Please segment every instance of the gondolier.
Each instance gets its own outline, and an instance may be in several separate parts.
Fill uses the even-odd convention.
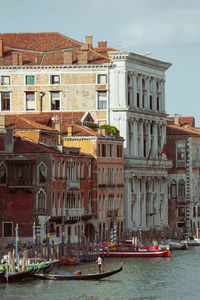
[[[102,257],[100,256],[99,255],[97,261],[98,265],[99,273],[102,273],[103,272],[102,261]]]

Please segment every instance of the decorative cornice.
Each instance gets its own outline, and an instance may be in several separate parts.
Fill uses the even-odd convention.
[[[92,69],[99,68],[101,69],[106,67],[108,68],[113,66],[112,62],[107,64],[103,64],[99,65],[98,64],[94,65],[86,64],[88,65],[10,65],[0,66],[0,69],[36,69],[72,69],[87,69],[85,68]]]
[[[122,51],[116,52],[118,51],[110,51],[112,52],[108,52],[108,54],[111,59],[115,61],[120,60],[125,60],[143,65],[147,65],[146,66],[155,68],[160,70],[165,71],[172,65],[171,63],[155,59],[142,55],[131,52]]]

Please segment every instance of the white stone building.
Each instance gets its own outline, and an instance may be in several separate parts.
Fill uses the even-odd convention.
[[[165,155],[159,155],[165,142],[166,136],[165,86],[165,71],[172,65],[166,62],[129,52],[115,52],[108,53],[113,62],[112,68],[110,68],[109,79],[108,112],[108,121],[119,129],[121,134],[125,139],[125,165],[126,229],[129,230],[147,229],[154,228],[160,229],[168,225],[168,195],[167,191],[168,181],[168,170],[171,166],[171,162],[167,160]]]

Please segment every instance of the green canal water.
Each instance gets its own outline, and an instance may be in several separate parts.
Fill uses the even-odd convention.
[[[188,250],[182,251],[173,251],[170,258],[131,258],[117,259],[105,258],[104,263],[104,267],[105,271],[116,268],[123,262],[123,271],[107,279],[99,281],[41,281],[37,279],[31,280],[21,283],[0,284],[0,300],[62,300],[71,299],[76,300],[80,299],[89,300],[111,300],[126,299],[130,300],[139,299],[165,299],[176,300],[181,299],[196,300],[200,299],[200,247],[192,247]],[[60,267],[59,270],[74,271],[81,268],[82,273],[93,273],[97,272],[97,267],[96,263],[86,263],[81,265],[75,266]]]

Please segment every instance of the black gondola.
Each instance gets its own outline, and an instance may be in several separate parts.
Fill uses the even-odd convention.
[[[13,282],[20,281],[30,276],[30,275],[33,271],[33,269],[28,270],[15,272],[8,272],[8,275],[5,273],[3,278],[1,278],[1,282]]]
[[[63,274],[35,274],[35,277],[42,279],[51,280],[97,280],[105,278],[113,275],[123,270],[123,266],[122,264],[119,268],[108,272],[93,274],[81,274],[78,272],[71,273],[62,275]],[[77,273],[79,274],[76,274]]]

